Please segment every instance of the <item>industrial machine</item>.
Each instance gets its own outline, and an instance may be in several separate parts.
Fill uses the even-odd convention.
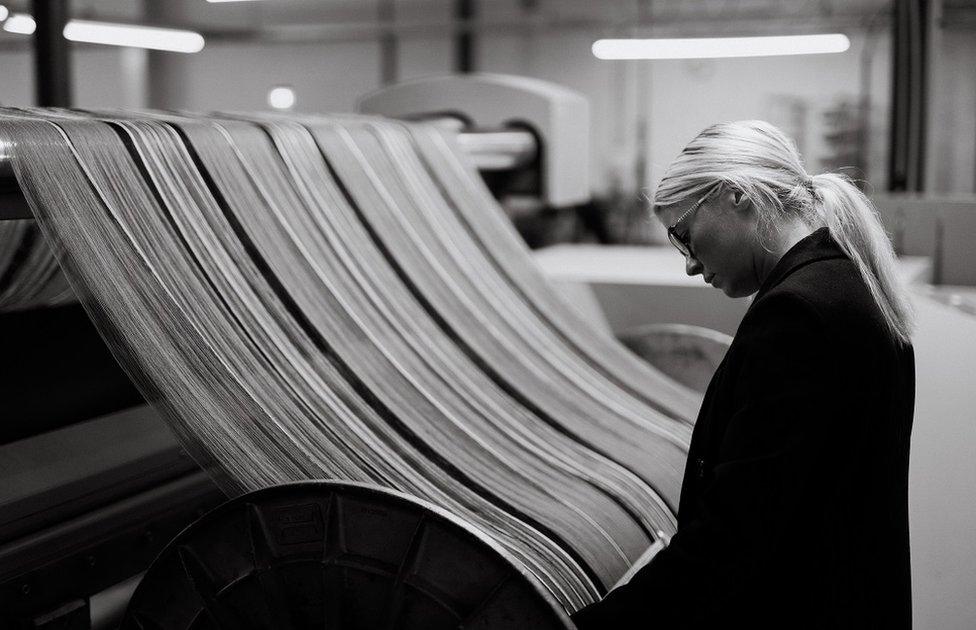
[[[0,313],[0,342],[5,354],[0,431],[0,628],[108,628],[117,624],[140,575],[162,551],[147,579],[157,580],[175,564],[196,595],[187,595],[180,610],[198,612],[179,620],[149,615],[127,617],[126,627],[243,627],[220,623],[223,591],[200,577],[221,572],[200,558],[198,543],[219,528],[238,532],[243,523],[261,522],[263,537],[237,541],[258,555],[258,541],[269,556],[252,555],[251,589],[264,585],[277,570],[271,565],[334,543],[339,530],[315,530],[321,538],[303,547],[282,547],[283,540],[302,527],[282,523],[280,505],[350,506],[344,514],[354,520],[358,505],[370,504],[425,524],[392,530],[381,540],[362,540],[363,546],[314,569],[321,580],[337,580],[335,571],[353,572],[371,588],[394,588],[398,606],[413,606],[430,616],[405,627],[434,627],[432,618],[469,618],[473,627],[490,627],[514,605],[534,627],[566,627],[568,619],[533,579],[517,571],[507,556],[435,509],[389,493],[347,486],[304,485],[234,500],[217,509],[166,547],[176,534],[227,499],[206,473],[193,462],[115,362],[79,303],[53,308]],[[500,196],[513,189],[555,205],[577,203],[587,198],[587,101],[572,92],[533,80],[487,74],[416,82],[383,90],[362,99],[362,111],[414,119],[435,117],[454,127],[458,142]],[[410,546],[412,537],[445,536],[444,545],[487,556],[479,568],[495,567],[464,584],[461,566]],[[0,221],[31,219],[0,138]],[[403,536],[413,562],[427,561],[426,569],[394,561],[382,548],[394,536]],[[138,591],[135,599],[147,610],[160,608],[160,588],[146,586]],[[41,233],[35,226],[20,244],[25,253]],[[344,544],[350,543],[353,521],[344,521]],[[374,627],[351,618],[346,627]],[[108,597],[106,589],[124,583]],[[0,289],[11,279],[0,277]]]
[[[459,131],[458,142],[491,185],[497,198],[520,193],[550,207],[567,207],[587,201],[590,197],[589,174],[589,104],[583,96],[564,87],[533,78],[485,73],[475,73],[417,79],[378,90],[360,99],[358,106],[360,112],[410,120],[432,120]]]
[[[420,78],[381,89],[362,98],[357,106],[361,112],[411,120],[428,120],[458,132],[457,139],[527,243],[533,248],[544,247],[581,225],[589,227],[587,205],[590,200],[589,104],[585,97],[564,87],[533,78],[489,73],[474,73]]]

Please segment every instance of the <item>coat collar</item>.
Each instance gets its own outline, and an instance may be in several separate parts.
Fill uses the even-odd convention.
[[[782,281],[795,270],[813,261],[846,257],[839,244],[835,241],[827,227],[821,227],[799,241],[782,256],[763,283],[754,298],[753,303],[757,301],[767,292]]]

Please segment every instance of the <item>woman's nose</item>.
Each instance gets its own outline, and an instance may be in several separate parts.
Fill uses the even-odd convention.
[[[692,276],[697,275],[702,272],[703,268],[702,264],[693,256],[686,256],[686,271],[687,275]]]

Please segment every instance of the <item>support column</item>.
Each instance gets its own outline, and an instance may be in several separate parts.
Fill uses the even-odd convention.
[[[68,0],[32,0],[31,8],[36,24],[36,29],[33,36],[36,100],[37,105],[43,107],[71,107],[71,71],[69,43],[63,36],[63,30],[69,18]]]
[[[394,84],[398,81],[398,42],[395,29],[396,19],[396,13],[395,0],[379,0],[378,7],[378,19],[383,31],[380,37],[380,64],[380,83],[384,86]]]
[[[930,71],[928,87],[930,96],[928,104],[925,190],[929,193],[944,194],[971,194],[976,192],[976,74],[973,70],[973,61],[976,57],[976,39],[973,35],[973,28],[976,23],[976,4],[969,8],[956,3],[943,0],[931,0],[931,9],[929,49]]]
[[[148,72],[147,99],[149,108],[174,110],[192,108],[186,85],[186,66],[188,62],[187,55],[155,50],[148,52]],[[176,26],[190,22],[186,0],[143,0],[146,19],[150,24],[164,26]]]
[[[461,73],[469,73],[474,71],[474,30],[473,21],[476,13],[475,0],[455,0],[455,17],[459,27],[455,39],[456,45],[455,71]]]
[[[927,85],[928,81],[929,0],[893,0],[892,52],[893,56],[891,114],[891,128],[888,188],[894,192],[920,192],[924,189],[926,128],[926,109],[928,105]]]

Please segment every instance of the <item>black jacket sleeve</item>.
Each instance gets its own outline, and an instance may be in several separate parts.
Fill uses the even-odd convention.
[[[669,544],[626,585],[611,592],[602,600],[576,613],[572,618],[580,629],[727,627],[736,619],[757,620],[765,597],[773,594],[767,587],[788,576],[774,575],[784,553],[793,553],[796,562],[806,562],[808,554],[796,549],[814,550],[809,540],[797,540],[798,532],[816,528],[823,491],[823,453],[829,449],[841,408],[848,397],[843,366],[838,366],[830,341],[814,308],[797,295],[768,295],[740,325],[737,365],[730,365],[731,395],[719,415],[728,415],[721,436],[710,449],[713,460],[687,463],[702,468],[689,478],[697,485],[692,518],[683,522]]]

